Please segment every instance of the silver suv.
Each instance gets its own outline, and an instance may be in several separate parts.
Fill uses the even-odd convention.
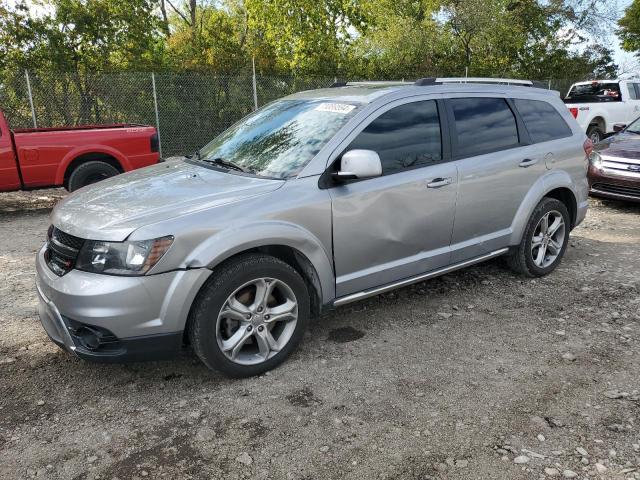
[[[424,78],[414,84],[384,83],[350,84],[295,94],[274,102],[247,116],[188,158],[167,162],[116,177],[73,193],[55,207],[46,243],[37,255],[37,284],[40,320],[52,341],[81,358],[106,362],[170,357],[188,342],[206,366],[236,377],[259,374],[281,363],[301,341],[307,322],[322,311],[503,255],[513,269],[528,276],[542,276],[554,270],[565,252],[570,231],[584,219],[587,208],[587,157],[592,146],[556,93],[532,87],[491,84],[452,84]]]

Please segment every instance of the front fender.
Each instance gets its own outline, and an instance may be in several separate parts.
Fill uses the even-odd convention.
[[[118,150],[108,146],[98,144],[96,145],[84,145],[72,149],[65,155],[58,166],[56,173],[56,185],[60,185],[63,183],[65,173],[68,167],[74,160],[82,155],[89,154],[103,154],[111,156],[119,162],[124,171],[130,171],[132,167],[128,159]]]
[[[220,263],[234,255],[253,248],[269,246],[286,246],[296,250],[301,254],[305,256],[315,269],[321,286],[321,296],[323,303],[327,303],[335,299],[335,280],[331,258],[317,237],[307,230],[295,224],[279,221],[266,221],[259,223],[222,230],[204,241],[189,253],[185,260],[185,268],[200,268],[204,267],[212,269]]]
[[[576,223],[581,222],[581,208],[586,208],[586,204],[582,205],[581,199],[583,195],[579,192],[571,177],[567,172],[560,170],[552,170],[545,175],[539,178],[526,195],[515,216],[511,228],[512,232],[509,244],[513,246],[518,245],[521,241],[530,218],[533,211],[541,200],[550,192],[558,188],[566,188],[570,190],[575,198],[578,209]]]

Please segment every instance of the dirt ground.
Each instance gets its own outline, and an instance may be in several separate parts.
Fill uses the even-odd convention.
[[[587,221],[573,232],[565,260],[554,274],[538,281],[516,277],[497,260],[342,308],[313,322],[299,351],[281,367],[259,378],[231,381],[207,370],[188,350],[175,361],[121,365],[92,364],[71,357],[49,341],[35,314],[34,254],[44,240],[49,210],[63,192],[49,191],[0,195],[0,478],[91,479],[175,478],[180,479],[412,479],[611,478],[640,479],[640,207],[592,199]]]

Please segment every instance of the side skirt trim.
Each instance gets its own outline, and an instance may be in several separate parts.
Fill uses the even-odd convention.
[[[508,248],[503,248],[475,258],[471,259],[446,267],[408,278],[389,284],[348,295],[334,300],[333,305],[337,307],[386,292],[398,288],[442,275],[459,269],[479,263],[504,254],[508,251]]]

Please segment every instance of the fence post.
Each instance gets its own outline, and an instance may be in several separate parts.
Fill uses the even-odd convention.
[[[252,60],[252,85],[253,91],[254,107],[254,111],[258,109],[257,87],[256,77],[255,64],[255,58],[253,55]]]
[[[27,69],[25,69],[25,77],[27,85],[29,100],[34,129],[35,128],[37,128],[37,123],[35,110],[34,105],[30,80],[29,74]]]
[[[156,127],[158,138],[158,144],[160,157],[162,158],[162,147],[160,130],[159,115],[157,96],[155,77],[155,73],[153,71],[151,74],[154,104]]]

